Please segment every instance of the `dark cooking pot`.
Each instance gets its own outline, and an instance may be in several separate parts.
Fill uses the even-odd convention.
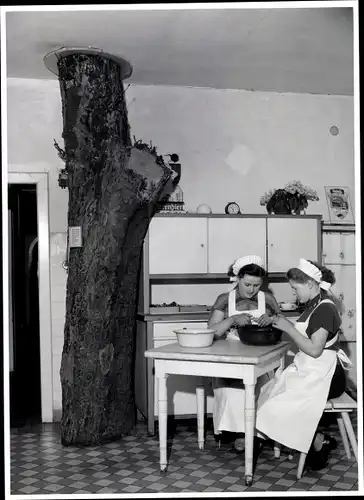
[[[282,331],[275,328],[270,325],[265,327],[261,327],[257,325],[247,325],[245,326],[241,326],[237,328],[237,331],[241,342],[248,345],[273,345],[281,341]]]

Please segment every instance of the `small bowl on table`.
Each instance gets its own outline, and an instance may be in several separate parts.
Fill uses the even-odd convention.
[[[285,302],[280,302],[279,305],[281,310],[284,311],[293,311],[297,309],[297,305],[295,303]]]
[[[176,333],[178,342],[181,347],[198,348],[208,347],[212,345],[214,339],[214,335],[216,330],[204,328],[183,328],[173,331]]]

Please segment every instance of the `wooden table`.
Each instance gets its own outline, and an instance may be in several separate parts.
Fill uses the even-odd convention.
[[[253,449],[255,422],[255,385],[258,377],[276,368],[284,369],[284,356],[290,346],[290,342],[284,341],[272,346],[247,346],[236,340],[228,340],[216,340],[209,348],[183,348],[175,343],[145,351],[145,356],[154,360],[158,391],[159,445],[160,443],[160,468],[162,472],[167,472],[167,378],[169,374],[173,374],[242,379],[245,385],[245,479],[246,485],[251,486],[253,479]],[[197,405],[198,445],[201,450],[204,446],[204,389],[201,385],[196,388]]]

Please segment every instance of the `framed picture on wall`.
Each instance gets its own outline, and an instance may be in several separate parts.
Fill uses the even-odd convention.
[[[325,186],[326,197],[328,205],[330,222],[332,223],[349,224],[354,224],[354,217],[350,200],[349,191],[349,187],[333,186]]]

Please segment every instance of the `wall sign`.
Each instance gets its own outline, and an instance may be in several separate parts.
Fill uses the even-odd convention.
[[[333,186],[325,186],[326,197],[328,205],[330,221],[331,223],[350,224],[354,224],[354,217],[350,201],[349,191],[349,187]]]

